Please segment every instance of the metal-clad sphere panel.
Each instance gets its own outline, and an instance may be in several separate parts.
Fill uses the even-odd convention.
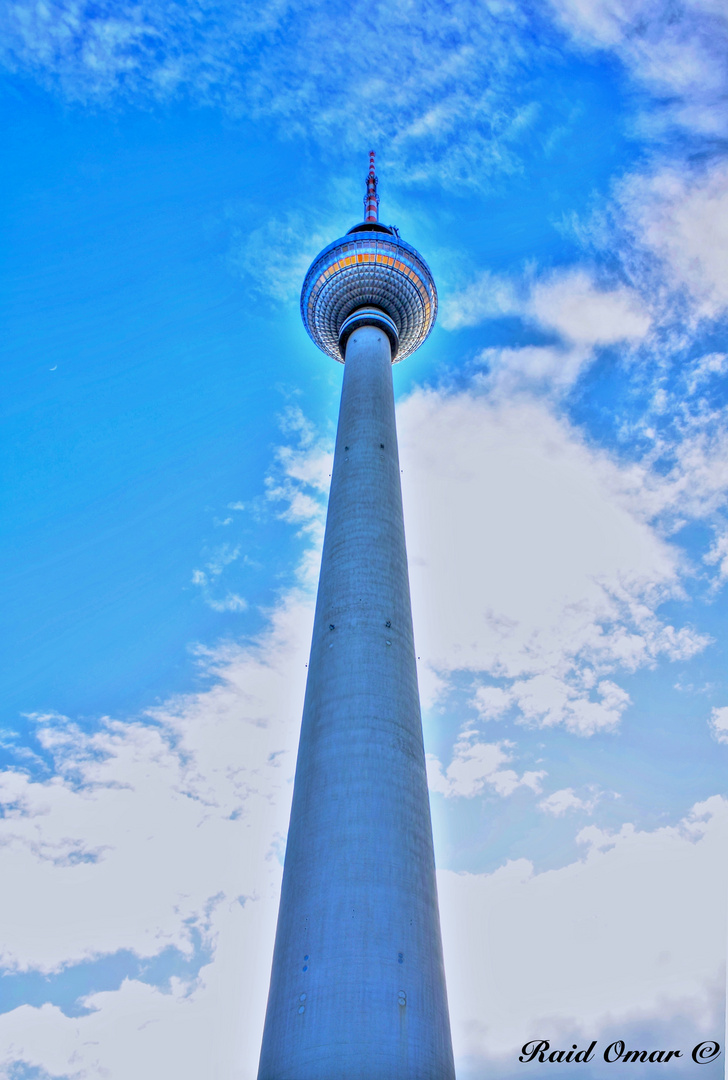
[[[394,236],[367,233],[344,237],[328,246],[314,261],[305,278],[301,298],[301,313],[307,331],[319,348],[339,361],[343,360],[339,347],[339,331],[346,318],[359,307],[377,306],[393,319],[399,334],[397,361],[414,352],[430,333],[436,317],[437,295],[433,279],[428,267],[416,250]]]

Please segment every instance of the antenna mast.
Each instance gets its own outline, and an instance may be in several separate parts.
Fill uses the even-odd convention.
[[[379,197],[377,193],[377,189],[378,179],[375,173],[375,151],[371,150],[369,154],[369,172],[366,179],[366,195],[364,199],[365,213],[365,222],[378,222],[378,215]]]

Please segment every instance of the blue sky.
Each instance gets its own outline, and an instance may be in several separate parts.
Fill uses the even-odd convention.
[[[686,1049],[724,1032],[728,733],[725,591],[728,574],[728,168],[726,10],[717,0],[552,0],[548,3],[305,4],[17,2],[1,12],[3,308],[3,684],[1,730],[0,1075],[12,1080],[101,1077],[248,1080],[257,1068],[341,374],[305,337],[298,311],[299,284],[315,253],[360,219],[368,149],[377,149],[382,213],[430,262],[440,293],[439,323],[423,348],[394,371],[408,545],[456,1063],[462,1080],[520,1072],[518,1048],[530,1038]],[[724,1059],[700,1067],[706,1080],[717,1077]]]

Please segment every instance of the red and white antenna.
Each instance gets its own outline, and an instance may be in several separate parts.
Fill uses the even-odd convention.
[[[377,193],[377,185],[378,181],[375,171],[375,151],[371,150],[369,154],[369,172],[366,179],[366,195],[364,199],[365,213],[365,222],[378,222],[378,215],[379,197]]]

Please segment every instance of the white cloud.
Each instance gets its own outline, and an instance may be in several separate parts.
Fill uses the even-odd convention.
[[[511,690],[512,698],[527,721],[532,721],[546,727],[563,724],[570,730],[587,736],[598,730],[613,730],[618,727],[622,714],[631,701],[627,692],[610,680],[601,680],[594,689],[590,680],[582,678],[570,682],[549,672],[514,682]],[[591,670],[587,668],[587,675],[591,675]],[[590,693],[599,697],[590,697]]]
[[[585,268],[575,267],[537,279],[529,268],[521,279],[501,277],[485,272],[461,290],[446,298],[443,305],[442,325],[451,330],[478,325],[486,320],[506,315],[516,315],[546,331],[557,334],[560,344],[484,349],[478,356],[477,361],[489,370],[485,382],[489,389],[510,395],[524,387],[562,390],[571,386],[594,357],[594,348],[612,344],[637,345],[647,337],[651,326],[651,317],[638,293],[625,285],[600,287]]]
[[[501,796],[510,796],[519,786],[524,786],[539,794],[541,790],[541,780],[547,774],[543,771],[527,771],[521,777],[512,769],[503,769],[503,765],[512,761],[511,742],[488,743],[478,741],[477,731],[466,729],[460,735],[455,745],[452,760],[445,771],[436,755],[427,754],[428,783],[431,790],[444,795],[448,798],[457,797],[471,798],[481,793],[488,784]]]
[[[712,709],[711,717],[709,723],[713,735],[718,742],[728,744],[728,706],[716,707]]]
[[[597,730],[612,730],[618,727],[622,714],[630,703],[629,694],[612,681],[605,679],[597,681],[593,668],[585,667],[568,681],[552,672],[545,672],[514,681],[508,689],[485,687],[478,688],[472,703],[484,720],[500,717],[508,709],[516,707],[525,721],[533,721],[544,727],[562,724],[574,732],[590,734]]]
[[[539,281],[534,286],[527,310],[542,326],[553,328],[568,342],[587,347],[625,342],[640,341],[647,335],[651,321],[638,295],[631,289],[622,285],[609,289],[599,289],[584,269],[576,268],[566,273]]]
[[[486,348],[477,355],[476,363],[484,368],[483,372],[476,375],[474,381],[485,391],[500,397],[513,397],[524,391],[540,391],[545,395],[558,396],[574,384],[582,372],[593,360],[593,353],[588,347],[569,346],[526,346],[515,348]]]
[[[235,902],[222,903],[214,917],[216,950],[214,962],[203,968],[196,983],[190,987],[173,978],[168,992],[128,979],[117,990],[92,994],[83,1000],[90,1014],[69,1018],[50,1003],[37,1008],[26,1005],[0,1016],[0,1075],[9,1078],[17,1074],[14,1066],[17,1061],[51,1074],[80,1080],[100,1076],[113,1080],[153,1080],[162,1076],[173,1076],[178,1080],[195,1080],[201,1076],[214,1076],[220,1080],[255,1079],[262,1031],[277,906],[276,900],[268,897],[248,901],[244,907]]]
[[[471,282],[457,292],[443,298],[439,319],[442,326],[450,331],[477,325],[489,319],[518,312],[523,308],[523,300],[519,293],[516,281],[505,276],[492,274],[488,271],[483,271]]]
[[[14,810],[0,821],[4,887],[0,901],[0,923],[6,931],[0,954],[6,966],[50,971],[68,963],[125,948],[149,957],[169,944],[189,953],[193,927],[209,938],[216,906],[271,890],[277,878],[275,863],[263,874],[275,832],[284,832],[296,726],[291,718],[300,711],[311,622],[309,602],[293,598],[274,613],[269,630],[250,647],[230,646],[203,654],[206,670],[217,679],[211,690],[181,698],[151,711],[153,723],[105,721],[95,734],[86,734],[64,718],[39,717],[39,738],[54,762],[54,777],[42,783],[15,772],[2,773],[1,801]]]
[[[689,172],[683,168],[667,167],[648,174],[633,175],[624,182],[618,192],[619,202],[638,241],[659,259],[673,287],[686,290],[699,314],[713,319],[728,309],[728,165],[721,162],[703,170]]]
[[[516,1060],[517,1049],[529,1038],[564,1029],[576,1037],[596,1038],[604,1027],[620,1038],[620,1025],[637,1015],[648,1025],[670,1020],[691,1006],[697,1030],[705,1023],[721,981],[725,952],[725,898],[727,885],[728,801],[715,796],[697,805],[680,824],[645,832],[628,825],[614,835],[590,828],[579,834],[589,852],[584,860],[538,874],[526,858],[511,862],[490,874],[438,873],[453,1036],[458,1059],[470,1061],[469,1076],[485,1075],[488,1057],[507,1054],[509,1065]]]
[[[580,46],[611,50],[626,66],[632,77],[659,100],[659,112],[643,119],[643,130],[663,134],[666,125],[679,125],[694,134],[714,135],[726,132],[724,100],[728,78],[726,58],[728,39],[728,17],[722,0],[679,0],[668,5],[662,0],[550,0],[558,19]]]
[[[477,355],[476,362],[485,368],[485,373],[475,376],[475,382],[480,382],[482,389],[492,394],[510,397],[522,392],[540,390],[544,394],[557,395],[573,386],[583,371],[594,359],[592,351],[581,347],[524,346],[519,349],[485,349]]]
[[[642,340],[648,332],[651,320],[638,294],[626,285],[600,287],[585,268],[578,266],[537,279],[529,268],[521,280],[484,272],[462,289],[446,298],[441,320],[444,327],[452,330],[477,325],[490,318],[515,314],[535,322],[543,328],[555,330],[566,343],[588,347],[598,345]]]
[[[650,489],[663,481],[643,467],[618,465],[605,454],[588,448],[568,422],[553,415],[545,403],[522,397],[511,401],[468,394],[418,391],[400,405],[399,426],[413,602],[419,656],[443,678],[460,669],[498,677],[501,694],[482,698],[482,709],[515,705],[530,722],[544,725],[561,724],[581,735],[615,727],[629,699],[614,679],[617,673],[655,664],[659,657],[684,660],[702,648],[708,640],[688,627],[673,627],[657,615],[662,600],[681,597],[681,556],[651,525]]]
[[[512,705],[512,695],[509,691],[497,686],[479,686],[476,690],[472,703],[482,718],[487,720],[500,718]]]
[[[593,794],[591,798],[583,799],[575,794],[574,788],[565,788],[552,793],[538,804],[542,811],[556,817],[564,816],[569,810],[581,811],[591,814],[596,806],[599,799],[598,795]]]

